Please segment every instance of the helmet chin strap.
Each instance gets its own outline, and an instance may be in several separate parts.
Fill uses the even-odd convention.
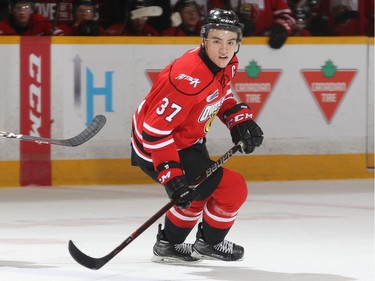
[[[234,52],[234,56],[235,55],[239,52],[241,44],[239,42],[237,50]]]

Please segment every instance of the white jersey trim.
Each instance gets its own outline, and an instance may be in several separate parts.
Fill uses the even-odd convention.
[[[136,120],[135,115],[133,115],[133,119],[134,129],[139,140],[143,140],[142,134],[140,134],[137,128],[137,124]]]
[[[133,138],[131,138],[132,147],[138,156],[144,160],[145,160],[152,163],[152,159],[143,155],[138,149],[136,145],[133,140]]]
[[[157,129],[152,127],[145,122],[144,121],[143,125],[147,130],[153,133],[160,135],[168,135],[172,133],[172,130],[170,130],[166,131]]]
[[[150,145],[145,143],[143,143],[143,146],[146,148],[153,149],[157,149],[165,147],[171,144],[172,143],[174,143],[174,139],[172,137],[170,140],[160,143],[154,145]]]

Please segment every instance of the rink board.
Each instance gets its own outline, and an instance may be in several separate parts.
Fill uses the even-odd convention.
[[[0,186],[131,183],[149,181],[142,173],[129,165],[130,150],[129,141],[131,118],[138,105],[150,89],[155,75],[168,63],[200,43],[200,38],[176,37],[93,37],[89,38],[75,37],[31,38],[0,37],[0,61],[8,67],[0,69],[0,82],[2,86],[0,112],[0,130],[57,138],[69,138],[82,131],[96,114],[103,114],[109,119],[102,131],[91,141],[77,148],[49,147],[1,139],[0,172]],[[265,134],[264,144],[251,156],[235,156],[227,163],[227,167],[238,170],[249,180],[282,180],[305,179],[359,178],[373,177],[374,157],[374,101],[373,38],[359,37],[323,38],[290,38],[281,50],[273,50],[268,47],[266,38],[245,38],[238,55],[240,63],[233,89],[238,99],[252,106],[256,121],[260,124]],[[208,135],[208,149],[213,157],[219,157],[232,146],[228,130],[217,119]]]

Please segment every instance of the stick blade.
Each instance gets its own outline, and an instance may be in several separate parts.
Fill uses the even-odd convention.
[[[97,115],[92,121],[86,129],[78,135],[74,137],[67,140],[66,141],[68,145],[73,147],[78,146],[86,142],[95,136],[103,127],[106,123],[106,117],[103,115]]]
[[[72,256],[75,261],[85,267],[93,270],[97,270],[99,269],[107,263],[106,257],[102,258],[93,258],[89,256],[88,256],[78,249],[73,242],[70,239],[68,247],[70,255]]]

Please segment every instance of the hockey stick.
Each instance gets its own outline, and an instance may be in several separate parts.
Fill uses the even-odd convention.
[[[55,139],[39,137],[27,135],[11,133],[11,132],[0,131],[0,137],[5,138],[15,139],[34,142],[40,144],[52,144],[64,146],[73,147],[78,146],[86,142],[96,135],[102,128],[106,122],[106,117],[102,115],[97,115],[92,121],[86,129],[79,134],[74,137],[67,139]]]
[[[146,6],[148,7],[144,7],[136,9],[132,11],[128,14],[128,10],[126,8],[125,14],[125,18],[122,25],[118,35],[122,35],[124,31],[127,26],[126,25],[128,22],[128,17],[129,15],[131,20],[144,17],[153,17],[160,16],[163,12],[162,8],[159,6]]]
[[[161,7],[157,6],[147,6],[149,7],[144,7],[136,9],[130,12],[131,14],[131,19],[135,19],[143,17],[151,17],[160,16],[162,13],[163,12]]]
[[[174,198],[151,217],[127,238],[118,246],[108,254],[100,258],[94,258],[87,255],[78,249],[70,239],[68,248],[71,255],[75,261],[83,266],[93,270],[97,270],[101,268],[113,258],[149,227],[172,207],[178,202],[178,198]],[[243,142],[239,142],[238,144],[234,146],[229,150],[219,159],[205,171],[202,175],[198,177],[190,187],[197,188],[201,184],[216,171],[231,157],[244,146]]]

